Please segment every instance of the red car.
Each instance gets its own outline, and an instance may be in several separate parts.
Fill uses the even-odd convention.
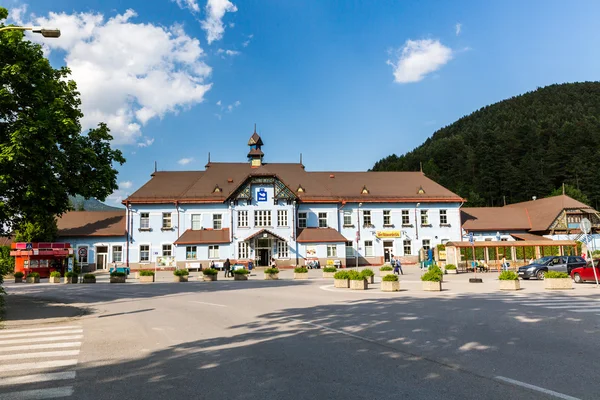
[[[596,271],[596,275],[600,281],[600,260],[594,260],[594,266],[596,267],[592,268],[592,264],[590,261],[585,267],[581,267],[575,268],[571,271],[571,276],[573,280],[577,283],[582,283],[586,281],[591,281],[595,282],[596,278],[594,274],[594,268]]]

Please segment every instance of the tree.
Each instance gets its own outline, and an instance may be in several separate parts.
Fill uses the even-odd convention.
[[[0,192],[2,196],[0,203],[0,234],[22,226],[27,221],[45,226],[48,217],[60,215],[69,209],[69,195],[81,194],[86,198],[94,197],[102,201],[117,188],[117,172],[112,165],[126,162],[121,152],[110,147],[111,136],[108,127],[102,122],[95,128],[82,135],[80,121],[83,115],[79,109],[81,103],[75,82],[69,79],[70,71],[65,66],[55,70],[43,55],[41,46],[25,40],[22,31],[8,30],[0,34]],[[9,13],[6,9],[0,7],[0,26]]]
[[[58,229],[55,217],[50,215],[46,215],[33,220],[29,220],[20,224],[15,231],[15,242],[53,242],[56,238]]]
[[[588,197],[580,190],[573,186],[565,184],[564,189],[564,193],[570,197],[583,203],[590,206],[590,201]],[[563,194],[563,187],[554,190],[548,197],[558,196]]]

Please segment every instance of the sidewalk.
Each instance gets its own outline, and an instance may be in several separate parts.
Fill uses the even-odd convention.
[[[10,294],[6,296],[4,319],[0,323],[0,329],[7,328],[13,328],[19,326],[34,325],[54,323],[67,321],[81,316],[86,313],[86,309],[65,304],[48,301],[17,294]]]

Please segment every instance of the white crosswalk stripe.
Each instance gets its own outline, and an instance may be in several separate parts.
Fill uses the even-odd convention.
[[[18,329],[6,329],[0,331],[0,400],[16,399],[21,400],[38,400],[69,397],[74,395],[74,388],[72,384],[76,376],[75,368],[77,364],[84,335],[82,327],[78,325],[54,325],[56,326],[37,327]]]
[[[487,298],[487,300],[498,301],[533,310],[538,309],[543,309],[556,310],[568,312],[585,313],[600,313],[600,298],[589,298],[578,296],[554,295],[550,296],[546,295],[537,297],[521,295],[494,295]]]

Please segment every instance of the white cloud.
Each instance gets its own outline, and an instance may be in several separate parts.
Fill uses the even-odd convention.
[[[147,147],[151,146],[154,142],[154,138],[146,138],[146,139],[142,141],[137,143],[138,147]]]
[[[220,99],[216,104],[217,106],[221,106],[222,103]]]
[[[76,81],[82,102],[81,108],[84,115],[82,126],[84,130],[94,127],[100,122],[107,122],[117,144],[135,144],[146,148],[154,141],[142,138],[142,127],[153,118],[161,118],[168,113],[176,113],[203,101],[205,94],[212,86],[205,81],[211,73],[211,68],[203,62],[204,52],[198,40],[187,35],[180,25],[165,27],[148,23],[135,23],[131,21],[137,14],[132,10],[127,11],[106,20],[103,14],[90,12],[70,14],[50,12],[47,16],[30,16],[32,25],[53,26],[60,27],[62,34],[58,39],[46,40],[38,35],[31,35],[29,39],[43,44],[48,51],[64,51],[66,64],[72,71],[72,79]],[[187,0],[186,4],[194,3]]]
[[[27,4],[23,4],[23,5],[16,6],[9,9],[9,19],[10,19],[16,23],[16,25],[23,25],[23,17],[27,10]]]
[[[125,182],[120,182],[118,185],[119,189],[130,189],[133,185],[134,184],[130,181],[123,181]]]
[[[186,165],[194,161],[194,159],[190,157],[191,158],[183,158],[178,161],[179,164],[182,165]]]
[[[453,53],[452,49],[445,46],[438,40],[425,39],[423,40],[407,40],[403,47],[394,52],[396,60],[387,59],[387,64],[393,67],[394,80],[398,83],[408,83],[421,81],[428,74],[436,71],[452,59]]]
[[[227,25],[231,28],[234,28],[235,27],[235,23],[231,22]]]
[[[239,100],[235,102],[234,105],[235,106],[237,107],[241,105],[241,103]]]
[[[207,0],[206,8],[206,18],[201,23],[202,30],[206,30],[207,40],[210,45],[214,41],[219,40],[223,37],[224,31],[224,25],[222,20],[226,12],[235,12],[238,10],[236,6],[228,0]]]
[[[217,50],[217,54],[221,54],[223,59],[226,56],[235,56],[241,54],[239,51],[231,50],[227,49],[227,50],[220,48]]]
[[[461,23],[457,23],[455,26],[455,32],[456,36],[459,36],[461,32],[462,23],[461,25]]]
[[[248,35],[248,39],[242,43],[243,48],[244,47],[246,47],[250,44],[252,37],[253,39],[253,36],[255,35],[252,34]]]
[[[185,9],[190,9],[193,13],[197,13],[200,12],[200,8],[198,4],[197,0],[172,0],[175,1],[180,8]]]

